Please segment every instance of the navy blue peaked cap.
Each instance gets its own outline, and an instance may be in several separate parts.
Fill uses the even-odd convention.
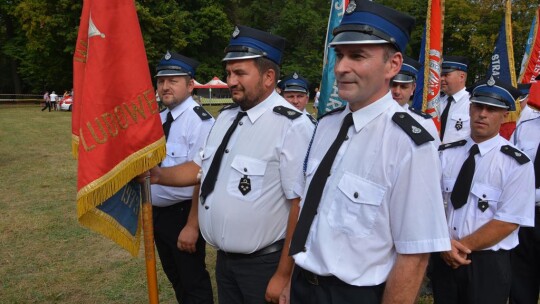
[[[521,95],[520,91],[509,84],[503,82],[491,76],[489,79],[481,81],[474,85],[471,97],[470,98],[471,103],[478,103],[506,109],[509,111],[515,111],[515,100]]]
[[[309,83],[307,79],[301,76],[296,72],[283,78],[278,84],[278,88],[280,88],[282,92],[301,92],[307,94],[309,93]]]
[[[225,49],[225,56],[222,61],[223,61],[258,58],[259,57],[265,57],[280,65],[281,63],[283,51],[285,47],[285,39],[281,37],[256,29],[239,25],[234,28],[229,44]]]
[[[200,63],[195,60],[174,52],[167,51],[167,52],[158,64],[156,70],[157,72],[156,77],[165,76],[190,76],[192,79],[195,75],[196,69]]]
[[[453,71],[456,70],[467,72],[468,70],[469,61],[467,57],[461,56],[444,56],[442,64],[442,73],[448,73]]]
[[[414,18],[408,15],[377,3],[365,0],[351,0],[341,21],[340,25],[333,30],[334,37],[329,46],[334,46],[342,44],[374,44],[389,43],[394,45],[398,51],[403,53],[410,38],[410,34],[415,22]]]
[[[403,83],[408,83],[415,82],[418,71],[420,69],[421,65],[419,62],[409,57],[404,55],[403,58],[403,63],[399,72],[393,79],[392,81],[394,82]]]

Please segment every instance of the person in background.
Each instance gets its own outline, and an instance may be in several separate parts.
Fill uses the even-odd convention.
[[[48,108],[50,113],[51,109],[50,98],[50,96],[48,91],[46,91],[43,97],[44,102],[45,106],[40,110],[43,111]]]
[[[518,148],[524,152],[532,160],[534,169],[535,193],[535,216],[534,227],[521,227],[518,234],[519,240],[519,245],[511,251],[512,273],[512,281],[510,293],[510,304],[521,304],[538,303],[540,288],[540,157],[539,153],[540,149],[540,98],[540,83],[536,83],[531,87],[530,83],[527,87],[522,87],[520,99],[524,99],[527,104],[523,110],[528,109],[528,113],[525,118],[522,114],[511,137],[510,141]],[[523,97],[524,93],[531,97],[529,101]],[[529,87],[532,94],[529,95]]]
[[[469,94],[466,89],[467,74],[469,61],[466,57],[460,56],[446,56],[443,58],[441,78],[441,90],[445,95],[439,104],[439,109],[441,125],[440,138],[442,143],[447,143],[456,141],[464,138],[470,135],[469,110]]]
[[[56,107],[58,99],[58,95],[54,92],[56,91],[52,91],[52,93],[50,95],[50,107],[49,109],[50,111],[52,107],[52,110],[56,111],[57,109]]]
[[[174,289],[177,301],[181,303],[213,303],[213,295],[210,277],[205,264],[206,243],[200,235],[198,222],[196,200],[192,200],[195,187],[169,187],[158,185],[151,185],[155,242],[163,269]],[[166,139],[166,156],[160,166],[169,167],[192,161],[196,154],[201,150],[214,122],[213,117],[194,101],[191,96],[194,85],[194,77],[199,63],[195,60],[176,53],[167,51],[156,67],[157,92],[166,109],[160,113]]]
[[[410,106],[409,103],[414,93],[416,86],[416,76],[420,67],[420,63],[413,59],[407,56],[403,56],[404,60],[399,73],[392,79],[391,86],[392,97],[397,101],[400,106],[416,120],[435,138],[433,142],[437,149],[440,144],[439,133],[435,124],[432,116]]]
[[[315,89],[314,103],[313,105],[315,112],[316,114],[318,110],[319,101],[320,97],[320,90],[317,86]]]
[[[295,221],[304,181],[302,166],[314,127],[308,118],[292,106],[276,92],[285,40],[281,37],[253,28],[237,25],[233,31],[223,59],[227,75],[227,81],[234,103],[222,109],[206,141],[204,148],[192,162],[169,168],[153,168],[150,173],[151,182],[171,186],[185,186],[201,182],[198,198],[198,216],[201,233],[207,242],[217,248],[216,276],[219,303],[277,303],[280,295],[289,282],[293,261],[288,255],[288,246],[291,230],[288,226]]]
[[[309,82],[303,77],[296,72],[283,78],[278,84],[281,94],[289,103],[309,117],[310,120],[316,125],[316,120],[306,110],[306,106],[309,100]]]
[[[447,206],[447,222],[452,241],[452,249],[432,256],[433,272],[431,278],[435,303],[448,304],[506,304],[509,296],[511,280],[511,268],[510,251],[518,245],[518,231],[520,226],[534,226],[534,173],[532,164],[527,156],[499,135],[499,130],[509,111],[515,111],[515,100],[519,95],[519,91],[511,86],[491,77],[487,81],[483,81],[476,85],[472,92],[470,110],[471,135],[457,142],[442,144],[439,150],[443,172],[442,183],[442,190]]]
[[[347,106],[338,109],[320,118],[307,159],[306,174],[306,185],[302,198],[300,215],[296,224],[290,247],[296,265],[291,281],[290,302],[312,304],[325,303],[413,303],[422,281],[430,252],[449,250],[450,243],[445,223],[442,196],[439,188],[441,172],[437,153],[432,136],[393,99],[390,90],[390,81],[400,70],[403,60],[402,53],[407,45],[414,22],[412,17],[374,2],[351,0],[339,26],[334,29],[334,37],[330,44],[336,52],[335,72],[339,97],[347,102]],[[285,292],[282,297],[288,299]]]

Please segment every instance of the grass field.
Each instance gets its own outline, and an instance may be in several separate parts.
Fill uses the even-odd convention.
[[[111,241],[79,225],[76,218],[76,162],[71,155],[71,112],[41,112],[39,106],[0,105],[0,204],[0,303],[148,303],[145,267],[142,251],[137,258],[133,258],[125,251]],[[158,261],[158,275],[160,303],[176,303],[174,295]],[[216,252],[209,247],[207,259],[212,277]],[[220,107],[207,107],[215,115]],[[419,303],[431,303],[428,299]]]

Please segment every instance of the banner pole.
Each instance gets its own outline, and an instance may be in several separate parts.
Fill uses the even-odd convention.
[[[150,183],[150,178],[146,176],[142,191],[142,195],[143,201],[142,205],[143,211],[142,213],[143,217],[143,229],[144,241],[145,257],[147,277],[147,281],[149,300],[149,304],[155,304],[159,303],[158,287],[157,282],[156,261],[155,257],[154,242],[153,225]]]

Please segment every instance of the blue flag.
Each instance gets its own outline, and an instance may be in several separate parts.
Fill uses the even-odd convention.
[[[339,25],[349,1],[347,0],[336,0],[331,2],[331,8],[325,44],[325,51],[323,65],[323,71],[318,108],[318,114],[319,116],[333,109],[337,108],[346,104],[346,102],[339,98],[334,72],[335,58],[335,54],[334,49],[327,46],[334,37],[332,33],[333,29]]]

